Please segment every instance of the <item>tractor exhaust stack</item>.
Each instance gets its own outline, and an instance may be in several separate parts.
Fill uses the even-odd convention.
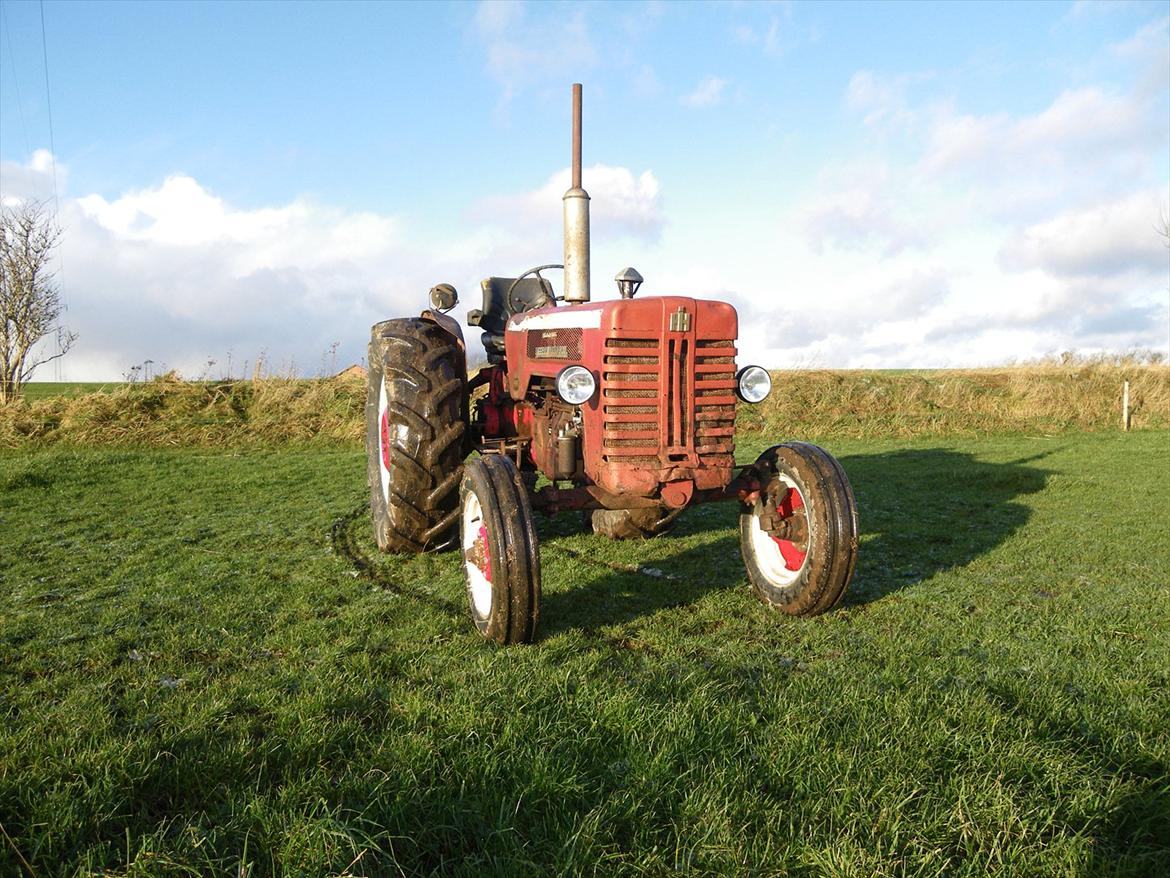
[[[581,150],[581,114],[582,86],[578,82],[572,85],[572,187],[563,196],[564,224],[564,300],[569,303],[581,303],[590,301],[590,246],[589,195],[582,187]]]

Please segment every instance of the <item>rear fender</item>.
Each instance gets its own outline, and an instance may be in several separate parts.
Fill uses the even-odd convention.
[[[421,318],[432,323],[451,335],[456,342],[466,361],[466,348],[460,323],[448,315],[428,308],[421,313]]]

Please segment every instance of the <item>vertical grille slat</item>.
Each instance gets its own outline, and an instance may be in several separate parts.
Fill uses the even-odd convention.
[[[679,445],[690,446],[690,413],[689,409],[690,395],[690,390],[687,384],[687,368],[690,344],[684,337],[680,345],[681,349],[679,359],[679,382],[675,386],[675,391],[679,397]]]
[[[666,345],[666,397],[662,402],[666,402],[666,445],[675,445],[674,434],[674,413],[675,407],[674,384],[674,338],[668,338]]]

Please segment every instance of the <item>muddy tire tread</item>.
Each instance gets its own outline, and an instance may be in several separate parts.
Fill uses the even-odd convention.
[[[845,471],[834,457],[818,446],[802,442],[790,442],[768,448],[759,459],[774,464],[781,458],[789,468],[807,469],[802,490],[807,506],[815,507],[817,514],[809,519],[810,530],[815,529],[813,551],[828,554],[828,564],[814,557],[797,582],[782,589],[773,586],[754,570],[746,547],[750,544],[750,515],[741,515],[741,539],[749,581],[756,596],[763,602],[791,615],[808,616],[820,614],[839,604],[847,590],[856,566],[858,546],[858,532],[855,497]],[[809,492],[820,501],[809,504]]]
[[[502,456],[490,454],[469,462],[465,468],[461,491],[474,490],[478,497],[491,544],[492,586],[492,608],[486,617],[478,618],[472,605],[472,619],[476,626],[486,637],[504,645],[532,643],[538,633],[541,592],[539,545],[527,491],[514,464]]]
[[[366,409],[368,473],[375,537],[380,549],[387,552],[412,553],[441,549],[453,542],[458,515],[458,491],[466,445],[466,367],[462,352],[443,329],[419,317],[384,321],[373,326],[369,348]],[[389,500],[381,491],[379,397],[384,375],[387,398],[386,412],[391,428]]]

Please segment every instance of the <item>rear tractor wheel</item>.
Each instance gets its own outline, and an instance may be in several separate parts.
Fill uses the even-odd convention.
[[[454,339],[435,324],[419,318],[386,320],[373,327],[368,356],[366,419],[366,441],[372,517],[376,541],[381,551],[401,553],[421,552],[445,548],[453,543],[459,514],[458,491],[463,465],[467,427],[466,365],[462,351]]]
[[[494,453],[469,461],[465,467],[460,491],[461,499],[460,533],[466,583],[473,622],[483,635],[502,644],[530,643],[536,638],[541,592],[540,565],[537,534],[527,490],[516,467],[509,458]]]
[[[808,616],[822,613],[839,603],[847,589],[856,564],[858,534],[856,504],[848,478],[835,458],[817,446],[796,441],[772,447],[762,454],[755,465],[764,485],[756,502],[740,513],[740,544],[752,590],[761,601],[792,615]]]

